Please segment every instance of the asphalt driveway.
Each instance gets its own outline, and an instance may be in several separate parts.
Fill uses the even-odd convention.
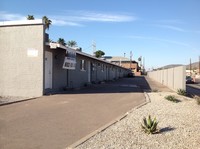
[[[32,100],[8,105],[0,107],[0,148],[5,149],[55,149],[63,149],[83,137],[133,108],[138,105],[144,102],[145,98],[143,93],[143,89],[150,90],[148,84],[143,77],[137,77],[135,78],[125,78],[117,81],[90,87],[77,91],[66,92],[61,94],[57,94],[49,96],[45,96]]]

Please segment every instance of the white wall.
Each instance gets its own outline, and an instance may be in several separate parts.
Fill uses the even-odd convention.
[[[43,60],[44,53],[43,55],[44,47],[44,26],[41,22],[41,24],[25,25],[1,26],[0,27],[0,96],[17,96],[32,97],[43,96]]]
[[[154,80],[164,85],[169,87],[171,89],[175,91],[177,91],[177,89],[184,89],[185,91],[186,87],[186,83],[185,78],[186,77],[185,73],[186,67],[184,66],[181,66],[177,67],[168,69],[158,70],[156,71],[148,72],[148,76]]]

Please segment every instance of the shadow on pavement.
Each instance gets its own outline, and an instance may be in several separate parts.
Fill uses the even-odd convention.
[[[141,76],[136,76],[138,77],[128,78],[122,78],[118,80],[114,81],[106,82],[103,84],[93,84],[90,86],[83,88],[82,88],[78,90],[69,90],[60,92],[54,92],[51,94],[87,94],[104,93],[102,94],[109,93],[136,93],[140,92],[141,93],[145,91],[147,92],[151,92],[151,89],[145,77]]]
[[[186,85],[186,92],[192,95],[193,97],[195,95],[200,96],[200,88],[198,88],[192,85]]]

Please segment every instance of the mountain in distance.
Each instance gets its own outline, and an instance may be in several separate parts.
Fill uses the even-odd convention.
[[[193,62],[195,63],[191,63],[191,69],[198,69],[199,67],[199,62]],[[190,67],[190,64],[188,64],[187,66],[186,64],[186,69],[188,69],[189,71]]]
[[[157,70],[167,69],[176,67],[180,66],[184,66],[181,64],[169,64],[171,65],[167,65],[159,68]]]
[[[167,69],[176,67],[180,66],[184,66],[183,64],[169,64],[171,65],[167,65],[156,69],[157,70]],[[191,63],[191,69],[198,69],[199,67],[199,62],[193,62],[195,63]],[[186,70],[189,70],[190,68],[190,64],[186,65],[184,65],[186,66]]]

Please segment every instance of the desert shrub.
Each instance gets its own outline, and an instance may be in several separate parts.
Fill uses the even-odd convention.
[[[165,96],[165,99],[169,101],[175,102],[176,103],[181,101],[177,99],[176,98],[176,97],[172,95],[167,95],[169,96]]]
[[[151,119],[151,117],[149,114],[148,118],[145,118],[144,116],[143,120],[143,124],[141,124],[142,128],[143,129],[145,133],[152,134],[157,133],[155,132],[159,132],[158,131],[157,127],[158,123],[156,119],[157,118]]]
[[[200,98],[199,98],[197,99],[196,100],[198,105],[200,105]]]
[[[186,90],[182,89],[178,89],[177,92],[178,95],[186,96],[187,94]]]
[[[152,92],[158,92],[158,89],[152,89]]]
[[[200,96],[195,95],[194,98],[196,101],[199,106],[200,104]]]

